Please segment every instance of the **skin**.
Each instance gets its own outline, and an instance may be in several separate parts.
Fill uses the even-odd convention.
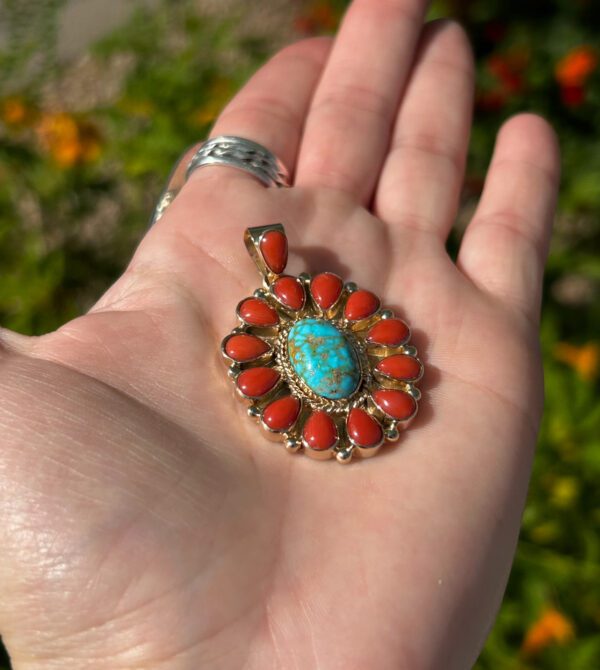
[[[443,247],[456,213],[468,141],[474,65],[463,29],[448,21],[423,26],[425,3],[419,0],[354,0],[336,39],[308,39],[285,49],[259,71],[223,112],[212,134],[236,134],[259,141],[278,154],[294,173],[293,189],[265,189],[249,175],[219,166],[196,171],[158,224],[145,236],[124,274],[89,313],[40,338],[28,338],[3,330],[0,360],[0,628],[16,670],[99,668],[189,669],[450,670],[472,667],[499,608],[514,553],[542,406],[542,375],[537,341],[541,285],[558,184],[559,162],[556,138],[545,121],[529,113],[512,118],[500,130],[481,201],[465,233],[456,265]],[[245,227],[284,221],[291,245],[290,272],[331,270],[373,291],[410,323],[426,369],[420,415],[396,446],[386,446],[375,458],[341,466],[334,461],[317,462],[268,441],[235,401],[219,355],[219,341],[234,325],[234,305],[258,286],[260,280],[242,245]]]

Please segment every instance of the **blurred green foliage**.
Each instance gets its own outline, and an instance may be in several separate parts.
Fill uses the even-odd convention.
[[[554,123],[562,142],[564,173],[556,231],[548,267],[542,333],[547,392],[547,404],[519,548],[502,610],[477,666],[478,670],[593,670],[600,667],[600,539],[600,503],[597,484],[600,474],[600,405],[597,400],[600,365],[600,257],[600,5],[594,0],[439,0],[432,5],[431,16],[458,16],[472,36],[477,64],[476,111],[464,197],[464,216],[479,195],[497,130],[506,116],[522,110],[540,111]],[[53,63],[52,39],[62,0],[49,0],[35,22],[27,23],[37,0],[0,0],[0,17],[13,26],[10,40],[0,54],[0,235],[0,323],[26,333],[45,333],[86,309],[122,269],[144,231],[154,203],[179,152],[206,134],[218,110],[273,48],[270,39],[242,28],[248,7],[240,2],[239,16],[229,13],[225,19],[201,18],[188,0],[166,3],[155,12],[138,11],[130,22],[91,50],[97,89],[111,89],[111,79],[120,78],[117,92],[88,102],[64,95],[48,96],[48,81],[59,93],[72,76],[66,68],[30,69],[36,53],[36,35],[44,35],[45,63]],[[340,0],[308,0],[291,5],[288,29],[299,36],[333,30],[347,2]],[[459,232],[449,245],[456,249]]]

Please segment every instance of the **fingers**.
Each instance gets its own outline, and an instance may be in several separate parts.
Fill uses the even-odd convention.
[[[149,281],[160,281],[163,286],[167,277],[201,300],[213,300],[234,284],[252,276],[250,264],[240,266],[238,251],[243,227],[280,220],[281,214],[271,189],[265,189],[258,180],[242,171],[221,166],[210,166],[194,171],[172,203],[141,242],[124,278],[111,288],[96,306],[99,310],[119,303],[134,291],[140,296],[140,275],[144,285]],[[326,37],[301,41],[284,49],[259,70],[229,104],[217,121],[212,134],[234,134],[259,142],[278,155],[292,170],[307,109],[328,54],[331,40]],[[181,183],[189,157],[189,150],[172,175],[170,185],[174,188]]]
[[[223,110],[211,132],[211,137],[222,135],[236,135],[259,142],[281,159],[290,173],[295,165],[299,140],[304,123],[304,118],[312,93],[329,52],[331,43],[330,38],[314,38],[299,42],[281,51],[264,66],[254,76]],[[199,142],[184,151],[173,168],[165,188],[158,201],[158,205],[152,217],[151,225],[157,222],[185,184],[187,168],[192,157],[203,144]],[[194,181],[209,174],[214,175],[214,170],[203,169],[199,175],[192,172]],[[223,175],[223,168],[219,165],[219,172]]]
[[[423,0],[355,0],[350,7],[341,27],[330,57],[318,87],[308,117],[297,166],[296,184],[328,187],[348,192],[363,204],[369,201],[388,145],[391,128],[398,102],[412,62],[427,3]]]
[[[405,227],[433,232],[444,241],[455,217],[463,178],[471,123],[474,82],[474,68],[471,48],[464,30],[456,23],[443,20],[428,24],[423,33],[416,61],[400,107],[389,152],[384,164],[374,201],[374,212],[399,232]]]
[[[331,39],[322,37],[304,40],[283,49],[255,74],[226,107],[219,117],[211,133],[211,137],[219,135],[237,135],[260,143],[280,158],[291,174],[294,170],[299,142],[311,99],[330,49]],[[220,166],[198,170],[193,173],[195,179],[203,178],[208,174],[227,169]]]
[[[290,173],[294,166],[305,115],[315,86],[330,49],[331,42],[330,38],[314,38],[301,41],[282,50],[254,75],[221,113],[211,133],[211,137],[222,135],[236,135],[259,142],[281,159]],[[185,150],[174,166],[149,224],[156,224],[186,183],[188,165],[195,153],[203,144],[199,142]],[[218,166],[217,175],[232,174],[245,177],[254,187],[261,186],[252,176]],[[215,175],[215,169],[195,170],[190,178],[194,181]]]
[[[530,114],[522,114],[509,120],[500,131],[479,206],[465,233],[458,258],[458,266],[475,284],[524,313],[535,322],[539,317],[543,272],[548,249],[558,189],[560,168],[559,146],[554,131],[543,118]]]

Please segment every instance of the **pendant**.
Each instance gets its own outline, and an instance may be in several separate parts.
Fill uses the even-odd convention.
[[[388,309],[383,309],[377,296],[329,272],[293,276],[285,274],[288,255],[287,237],[281,224],[246,229],[244,239],[247,249],[263,278],[263,286],[237,305],[237,315],[240,325],[224,338],[221,349],[237,393],[248,406],[248,414],[258,421],[268,436],[283,441],[290,452],[303,451],[312,458],[327,459],[334,457],[341,463],[349,463],[354,455],[365,457],[373,456],[386,441],[395,442],[417,412],[420,393],[416,385],[424,373],[414,346],[409,345],[410,333],[408,326]]]

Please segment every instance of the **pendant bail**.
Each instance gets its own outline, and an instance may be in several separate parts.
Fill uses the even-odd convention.
[[[288,254],[288,245],[284,227],[280,223],[263,226],[247,228],[244,235],[244,241],[248,252],[260,273],[268,284],[272,282],[283,273],[287,264]]]

